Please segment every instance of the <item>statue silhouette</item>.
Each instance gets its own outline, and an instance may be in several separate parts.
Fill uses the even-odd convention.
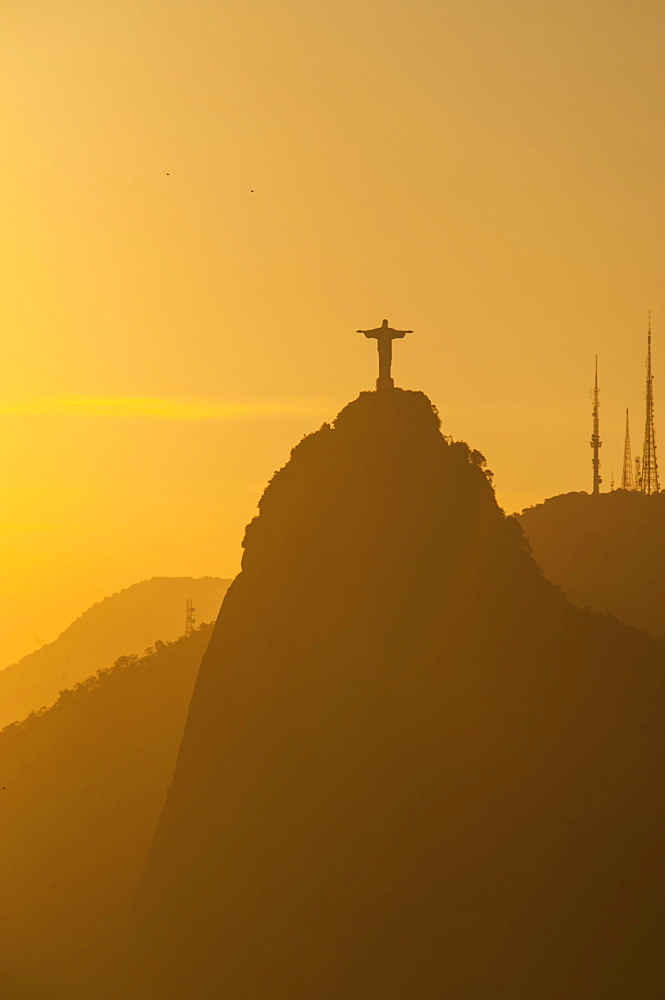
[[[401,339],[408,333],[412,333],[412,330],[396,330],[389,327],[387,319],[383,319],[381,327],[369,330],[357,330],[356,332],[364,334],[369,339],[376,339],[379,358],[379,375],[376,385],[377,390],[394,389],[394,381],[391,376],[392,348],[392,339]]]

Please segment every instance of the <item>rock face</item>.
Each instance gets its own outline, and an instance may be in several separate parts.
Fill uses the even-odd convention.
[[[619,620],[644,630],[657,639],[665,635],[665,493],[647,495],[630,491],[618,490],[597,496],[581,493],[570,493],[548,499],[543,503],[523,511],[518,519],[529,541],[533,555],[547,577],[561,587],[571,602],[596,611],[614,614]]]
[[[663,660],[661,647],[643,634],[569,605],[535,567],[517,524],[498,509],[479,454],[444,439],[432,404],[419,392],[365,393],[299,446],[269,485],[247,533],[242,571],[227,594],[197,681],[176,769],[133,914],[133,965],[123,995],[164,1000],[405,1000],[503,998],[656,998],[665,987],[659,954],[663,930],[661,849]]]

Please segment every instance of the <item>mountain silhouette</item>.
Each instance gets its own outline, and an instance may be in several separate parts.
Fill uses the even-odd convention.
[[[442,436],[436,411],[423,393],[397,390],[362,394],[327,425],[301,442],[268,486],[246,534],[242,570],[227,593],[196,683],[173,780],[133,911],[127,996],[153,1000],[439,1000],[661,997],[665,987],[659,952],[663,934],[662,871],[663,647],[638,631],[570,605],[536,567],[517,522],[498,509],[482,455]]]
[[[518,518],[528,540],[534,557],[548,579],[559,585],[572,603],[600,612],[613,614],[621,621],[639,628],[656,638],[665,637],[665,493],[648,495],[631,491],[617,490],[595,496],[584,493],[570,493],[550,498],[543,503],[523,511]]]
[[[0,732],[0,996],[9,1000],[90,1000],[104,996],[126,920],[172,773],[194,681],[213,626],[205,625],[170,645],[157,641],[154,651],[142,657],[122,656],[115,666],[63,693],[51,708]],[[143,590],[163,595],[162,580]]]
[[[211,577],[194,579],[186,577],[176,578],[157,577],[128,587],[92,606],[74,622],[55,640],[0,671],[0,728],[22,719],[31,712],[53,704],[61,690],[70,688],[100,670],[111,666],[120,655],[140,654],[157,640],[172,641],[185,632],[185,604],[187,597],[193,599],[198,621],[214,621],[229,581]]]

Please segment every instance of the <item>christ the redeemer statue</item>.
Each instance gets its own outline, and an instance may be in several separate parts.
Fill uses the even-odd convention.
[[[400,339],[413,330],[396,330],[389,327],[388,322],[385,318],[380,328],[369,330],[361,330],[355,331],[363,334],[368,338],[377,340],[379,360],[379,375],[376,385],[377,390],[394,389],[394,382],[391,376],[392,348],[392,339]]]

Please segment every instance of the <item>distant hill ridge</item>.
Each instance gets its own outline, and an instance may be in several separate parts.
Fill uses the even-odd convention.
[[[529,542],[533,556],[547,577],[561,588],[572,603],[600,612],[613,614],[621,621],[641,629],[656,638],[665,637],[665,492],[648,496],[637,492],[617,490],[595,496],[579,492],[556,496],[524,511],[517,517]]]
[[[52,707],[5,728],[0,735],[0,995],[5,1000],[93,1000],[100,995],[99,971],[115,959],[127,909],[135,892],[173,769],[195,677],[212,629],[210,623],[171,643],[156,642],[154,651],[140,657],[123,656],[111,667],[63,692]]]
[[[215,620],[230,581],[212,577],[155,577],[124,589],[95,604],[81,615],[55,640],[0,671],[0,728],[23,718],[31,712],[53,704],[61,690],[70,688],[100,670],[111,666],[119,656],[142,653],[157,640],[172,641],[185,632],[185,599],[193,598],[198,623]]]

